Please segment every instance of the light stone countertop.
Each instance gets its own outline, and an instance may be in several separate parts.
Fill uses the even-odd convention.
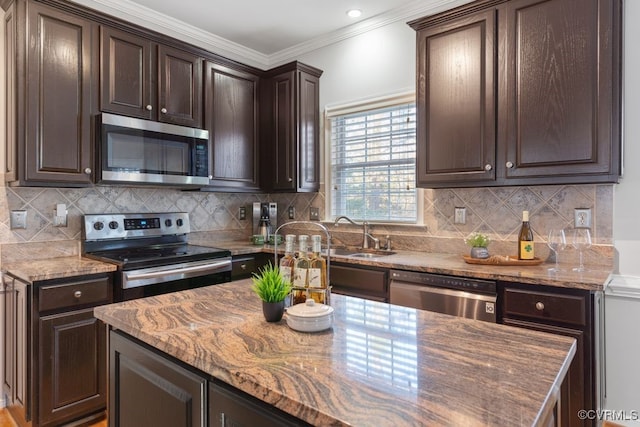
[[[250,279],[240,281],[124,302],[95,308],[95,316],[116,328],[196,368],[209,376],[225,382],[313,425],[393,426],[434,425],[523,426],[539,425],[554,407],[562,382],[576,349],[575,341],[571,338],[332,294],[335,319],[332,329],[317,333],[299,333],[288,328],[285,320],[270,324],[263,320],[260,301],[250,290]]]
[[[554,264],[545,263],[535,266],[506,266],[469,264],[465,262],[461,254],[416,252],[416,251],[394,250],[392,255],[387,255],[375,258],[357,258],[336,255],[330,257],[330,261],[345,262],[356,265],[415,271],[493,280],[515,281],[519,283],[581,289],[592,291],[603,291],[612,278],[612,270],[602,266],[587,266],[587,271],[579,273],[572,271],[573,264],[559,264],[563,271],[556,273],[551,273],[547,270]],[[238,255],[265,252],[273,254],[274,246],[270,245],[253,245],[248,242],[230,241],[222,241],[210,242],[203,240],[198,240],[191,243],[206,246],[214,246],[230,250],[233,255]],[[284,245],[279,245],[277,249],[284,249]]]
[[[78,256],[69,256],[67,257],[60,257],[10,263],[2,265],[2,271],[7,272],[16,277],[30,283],[38,281],[69,277],[111,272],[116,270],[116,265],[102,262]]]

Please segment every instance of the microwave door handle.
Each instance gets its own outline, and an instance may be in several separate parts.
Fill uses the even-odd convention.
[[[125,277],[127,281],[143,280],[156,278],[174,274],[181,274],[197,272],[214,272],[229,266],[229,261],[219,261],[221,262],[209,263],[209,264],[171,269],[149,272],[138,273],[138,274],[125,273]]]

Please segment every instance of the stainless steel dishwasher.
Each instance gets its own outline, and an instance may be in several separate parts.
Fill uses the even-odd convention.
[[[496,322],[496,281],[475,279],[427,273],[412,272],[392,269],[390,287],[390,303],[398,305],[410,307],[473,319],[491,322]]]

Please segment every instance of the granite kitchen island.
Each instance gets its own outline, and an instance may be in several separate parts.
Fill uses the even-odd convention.
[[[423,311],[339,295],[331,295],[336,317],[332,329],[317,333],[300,333],[288,328],[285,321],[270,324],[264,321],[259,300],[250,290],[250,279],[230,283],[97,307],[95,315],[124,338],[198,374],[205,382],[224,384],[273,408],[311,425],[397,426],[406,425],[463,425],[514,426],[547,425],[558,398],[560,387],[576,349],[575,341],[570,338]],[[219,425],[209,410],[201,414],[202,425]],[[203,405],[213,404],[215,397],[210,393],[203,396]],[[118,366],[111,349],[111,370]],[[110,406],[109,416],[123,415]],[[112,388],[120,384],[110,372]],[[111,405],[118,394],[111,389]]]

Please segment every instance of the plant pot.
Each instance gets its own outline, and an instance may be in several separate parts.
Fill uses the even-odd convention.
[[[263,314],[267,322],[277,322],[281,320],[283,316],[284,312],[285,303],[284,301],[276,302],[267,302],[263,301],[262,306]]]
[[[487,248],[485,247],[472,247],[470,253],[471,258],[484,259],[489,257],[489,253]]]

